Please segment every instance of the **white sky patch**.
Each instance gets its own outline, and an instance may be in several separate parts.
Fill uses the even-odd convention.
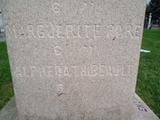
[[[149,0],[145,0],[147,4],[151,1]]]

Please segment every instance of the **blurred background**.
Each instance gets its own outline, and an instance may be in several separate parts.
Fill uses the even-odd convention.
[[[157,115],[160,119],[160,0],[146,0],[146,8],[144,24],[144,31],[142,43],[140,60],[139,69],[137,80],[137,83],[136,92],[145,102]]]
[[[145,25],[144,23],[145,28],[153,28],[151,27],[155,28],[159,28],[160,26],[160,0],[147,0],[146,14],[145,17]]]

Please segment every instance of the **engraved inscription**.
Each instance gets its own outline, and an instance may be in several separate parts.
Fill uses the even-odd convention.
[[[104,64],[90,64],[86,65],[80,65],[82,66],[74,65],[69,65],[71,66],[63,65],[54,65],[39,67],[41,66],[32,66],[16,67],[14,74],[16,77],[20,77],[20,78],[24,76],[33,78],[34,77],[39,77],[52,78],[57,77],[59,78],[70,77],[68,78],[73,77],[109,77],[113,76],[115,77],[122,76],[124,77],[130,74],[132,74],[132,66],[130,65],[118,65],[108,66]]]
[[[40,24],[33,25],[29,24],[24,26],[19,26],[21,25],[16,24],[12,26],[6,26],[6,28],[7,34],[11,34],[15,36],[12,37],[19,38],[37,38],[42,39],[42,37],[44,41],[44,38],[53,39],[58,39],[56,38],[65,39],[75,38],[73,39],[80,38],[95,39],[101,37],[105,38],[106,39],[111,39],[115,37],[119,39],[128,38],[128,40],[135,38],[139,38],[141,30],[140,32],[141,25],[133,24],[134,25],[127,24],[129,25],[125,25],[117,24],[119,25],[113,24],[104,25],[96,24],[77,25],[72,24],[60,25],[56,25],[52,23],[38,23]],[[22,34],[23,32],[23,36]]]
[[[63,94],[64,94],[64,85],[62,84],[58,84],[57,87],[57,95],[60,96]]]
[[[61,9],[60,3],[56,2],[54,3],[52,3],[52,11],[56,14],[60,13]]]

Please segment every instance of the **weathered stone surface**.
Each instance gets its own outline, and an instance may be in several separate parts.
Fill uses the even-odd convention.
[[[0,120],[17,120],[17,111],[16,107],[15,100],[13,97],[8,103],[0,112]]]
[[[134,120],[159,120],[159,119],[150,109],[136,94],[135,96],[132,100],[134,108],[134,114],[133,112],[134,118]],[[16,108],[15,99],[11,99],[9,103],[4,107],[2,111],[0,111],[0,120],[17,120],[17,112]],[[44,120],[46,120],[45,118]]]
[[[19,120],[39,120],[43,119],[56,120],[123,120],[132,120],[133,107],[131,102],[134,94],[136,81],[139,57],[140,46],[142,34],[145,4],[144,0],[95,0],[37,0],[6,0],[4,13],[6,25],[6,33],[9,57],[10,60],[18,111]]]
[[[134,111],[135,120],[159,120],[159,119],[153,112],[141,99],[141,97],[140,99],[138,95],[135,95],[135,99],[134,97],[133,101],[135,112]]]

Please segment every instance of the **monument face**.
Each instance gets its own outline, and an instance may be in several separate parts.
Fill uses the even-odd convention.
[[[132,106],[132,97],[134,96],[135,88],[138,66],[140,46],[142,36],[145,5],[144,0],[59,0],[6,0],[4,12],[5,18],[5,24],[9,57],[11,66],[19,120],[132,120],[132,115],[133,111]]]

